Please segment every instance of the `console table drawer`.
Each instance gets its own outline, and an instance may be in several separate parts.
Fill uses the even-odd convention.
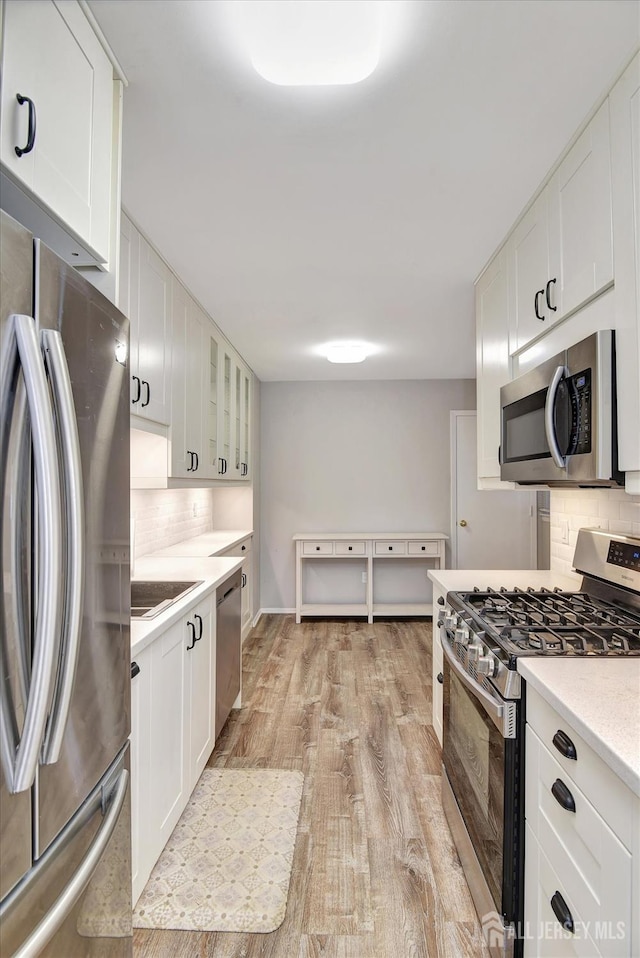
[[[303,554],[308,555],[334,555],[334,545],[333,541],[311,541],[303,541]]]
[[[438,542],[434,541],[414,540],[408,542],[408,555],[422,555],[435,556],[439,555],[439,547]]]
[[[407,543],[404,541],[394,541],[376,540],[374,550],[376,555],[380,555],[395,554],[402,555],[406,554],[407,548],[406,550]]]
[[[366,555],[366,545],[364,541],[357,541],[337,540],[335,543],[335,555]]]

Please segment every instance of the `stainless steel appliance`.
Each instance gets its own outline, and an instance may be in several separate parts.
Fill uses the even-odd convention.
[[[621,485],[624,479],[617,466],[616,382],[614,333],[601,330],[501,388],[501,434],[500,457],[501,479],[526,484],[593,486]]]
[[[127,366],[128,322],[93,286],[7,215],[0,210],[1,311],[0,316],[0,526],[2,586],[0,600],[0,954],[23,957],[124,956],[131,955],[131,884],[128,740],[130,725],[129,526],[129,415]]]
[[[444,657],[443,803],[480,918],[499,915],[504,929],[503,947],[495,946],[491,954],[520,956],[522,952],[524,849],[524,736],[526,688],[516,668],[519,656],[599,656],[604,670],[608,661],[621,656],[640,656],[640,539],[584,529],[579,532],[573,566],[584,576],[579,593],[556,590],[477,590],[470,593],[449,592],[440,622]]]
[[[240,691],[241,675],[241,584],[245,578],[239,569],[216,589],[216,698],[215,737],[217,738],[225,723]]]

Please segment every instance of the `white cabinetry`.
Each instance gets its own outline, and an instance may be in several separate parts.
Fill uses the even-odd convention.
[[[500,444],[500,388],[510,381],[509,329],[507,263],[507,253],[503,248],[486,268],[476,284],[477,410],[477,455],[479,488],[492,488],[511,487],[512,483],[501,483],[500,478],[499,448]]]
[[[215,707],[215,618],[213,614],[215,596],[214,592],[204,598],[135,658],[141,672],[132,679],[132,866],[134,903],[140,895],[152,869],[176,824],[214,746],[213,727]]]
[[[615,282],[615,313],[618,379],[618,408],[621,412],[618,419],[620,468],[626,472],[626,487],[628,492],[640,494],[640,354],[640,53],[634,59],[612,91],[610,99],[614,250]]]
[[[526,765],[525,924],[528,936],[525,942],[525,958],[592,955],[630,958],[639,952],[637,917],[633,916],[632,902],[638,899],[637,874],[639,800],[556,711],[529,685],[527,693]]]
[[[439,623],[444,614],[447,593],[434,583],[433,587],[432,658],[432,722],[441,747],[443,743],[443,653],[441,641],[441,627]]]
[[[136,229],[123,213],[121,223],[119,308],[130,318],[131,414],[166,425],[170,422],[171,344],[170,305],[171,301],[170,270]]]
[[[613,250],[611,216],[611,180],[608,102],[605,102],[564,159],[549,182],[516,226],[508,242],[509,310],[512,329],[513,349],[517,350],[608,286],[613,281]]]
[[[38,0],[26,3],[21,0],[5,0],[4,5],[0,154],[3,170],[80,239],[97,261],[104,263],[109,260],[112,172],[113,67],[79,4],[72,0]]]
[[[208,320],[177,279],[172,276],[172,386],[170,474],[175,477],[199,478],[206,475],[205,432],[206,395],[204,389],[204,350]]]
[[[242,571],[241,614],[241,633],[243,642],[251,628],[253,616],[253,600],[252,585],[253,581],[252,568],[252,537],[248,537],[233,547],[218,553],[220,556],[239,557],[243,558]]]

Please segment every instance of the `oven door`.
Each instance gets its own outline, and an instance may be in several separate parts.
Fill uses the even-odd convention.
[[[495,912],[503,918],[505,925],[519,926],[522,919],[523,858],[522,847],[524,797],[521,793],[522,773],[522,710],[519,702],[504,702],[497,692],[491,693],[463,671],[447,639],[443,637],[444,671],[443,762],[445,774],[443,789],[445,808],[480,919]],[[505,722],[501,709],[511,713],[509,722]]]

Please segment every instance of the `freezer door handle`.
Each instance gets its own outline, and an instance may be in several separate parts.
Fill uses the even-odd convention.
[[[43,757],[44,764],[54,764],[59,758],[71,704],[81,635],[84,598],[85,535],[84,522],[84,496],[79,436],[69,371],[60,332],[46,328],[41,333],[46,365],[50,378],[59,427],[64,481],[65,528],[67,562],[64,607],[64,620],[61,630],[61,645],[57,679],[49,724],[46,734]]]
[[[55,674],[60,606],[61,556],[61,505],[54,419],[42,356],[33,317],[14,313],[9,320],[9,327],[15,337],[17,353],[13,347],[5,345],[9,357],[19,360],[23,372],[31,428],[40,549],[37,573],[37,596],[32,655],[32,667],[25,718],[19,742],[15,740],[16,728],[2,722],[1,751],[8,791],[15,793],[30,788],[34,780],[46,725],[49,699]],[[7,372],[3,356],[3,374]]]
[[[127,791],[129,774],[125,767],[120,773],[117,785],[111,794],[110,805],[102,823],[72,879],[46,915],[20,947],[14,954],[13,958],[36,958],[51,940],[72,910],[89,883],[111,839],[123,807]]]

